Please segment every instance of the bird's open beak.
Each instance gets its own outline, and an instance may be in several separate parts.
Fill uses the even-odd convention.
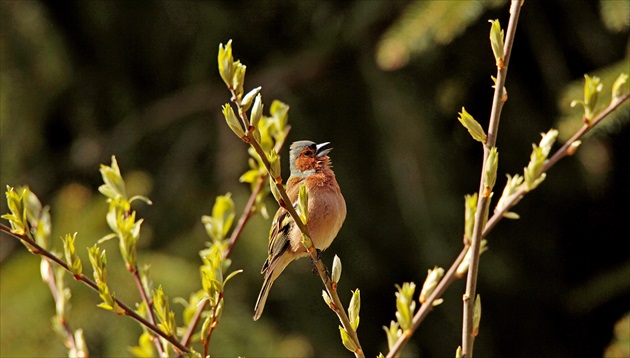
[[[330,142],[325,142],[316,145],[316,153],[318,157],[326,156],[333,148],[325,148],[326,146],[330,144]]]

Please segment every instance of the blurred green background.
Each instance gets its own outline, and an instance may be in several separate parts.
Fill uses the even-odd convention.
[[[348,217],[335,243],[322,257],[329,267],[334,253],[341,257],[344,269],[339,291],[346,305],[354,288],[361,288],[362,304],[359,336],[368,357],[388,350],[383,327],[395,318],[394,284],[413,281],[420,285],[433,265],[448,267],[461,248],[464,195],[477,190],[482,150],[455,118],[463,106],[485,126],[489,115],[495,66],[488,38],[491,18],[507,26],[509,4],[505,1],[170,1],[1,1],[0,6],[0,170],[2,187],[28,185],[53,211],[53,238],[78,230],[78,247],[88,274],[86,248],[107,233],[105,198],[96,191],[100,183],[99,165],[116,155],[131,194],[147,194],[155,205],[137,205],[138,215],[144,218],[139,263],[151,263],[152,278],[173,298],[200,289],[198,252],[207,240],[199,218],[210,213],[215,196],[230,191],[241,213],[250,189],[236,180],[247,168],[246,145],[233,137],[219,110],[230,99],[215,67],[218,45],[232,38],[235,57],[247,65],[246,90],[261,85],[266,109],[274,98],[290,104],[291,140],[332,141],[334,168],[348,205]],[[503,221],[489,236],[490,251],[482,257],[478,290],[483,298],[483,317],[474,352],[481,357],[599,357],[613,337],[613,326],[630,308],[630,258],[627,231],[630,195],[630,135],[627,103],[608,124],[585,142],[575,156],[558,163],[542,186],[517,205],[520,221]],[[601,101],[608,102],[612,81],[622,71],[630,71],[628,37],[630,1],[556,0],[547,2],[526,1],[519,24],[507,81],[509,100],[504,108],[498,142],[500,156],[498,190],[505,184],[504,173],[519,173],[528,162],[532,143],[551,127],[559,128],[564,139],[580,124],[580,108],[570,109],[570,100],[580,98],[584,73],[600,75],[605,83]],[[308,259],[294,263],[273,287],[263,319],[253,323],[251,316],[262,278],[258,273],[266,255],[269,221],[257,216],[250,222],[232,256],[232,268],[246,270],[227,285],[225,313],[213,339],[211,351],[214,357],[349,356],[339,339],[337,318],[323,304],[320,280],[310,272]],[[50,326],[55,304],[39,275],[39,262],[11,237],[0,237],[0,356],[64,356],[66,350]],[[136,323],[97,308],[98,295],[72,281],[71,326],[84,329],[92,356],[125,356],[142,331]],[[444,304],[432,312],[414,336],[404,355],[411,357],[452,357],[461,339],[461,299],[465,282],[459,281],[446,292]],[[113,241],[106,243],[113,292],[128,303],[140,300]]]

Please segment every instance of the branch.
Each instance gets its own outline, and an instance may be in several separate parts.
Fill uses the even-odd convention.
[[[125,315],[135,320],[166,340],[179,350],[188,353],[190,352],[189,348],[181,344],[172,336],[166,334],[155,325],[148,321],[123,302],[117,298],[114,298],[115,302],[124,310],[124,315]],[[33,253],[47,258],[64,268],[68,272],[72,273],[66,263],[50,252],[40,246],[33,240],[24,235],[19,235],[11,232],[11,229],[7,226],[0,223],[0,231],[28,244],[32,249]],[[76,280],[83,283],[95,291],[99,292],[97,284],[93,281],[83,274],[73,276]]]
[[[147,313],[151,324],[156,325],[156,322],[153,311],[153,303],[149,301],[147,294],[142,283],[142,281],[139,275],[137,267],[135,267],[131,272],[133,276],[137,286],[143,302],[144,302],[147,308]],[[164,351],[162,345],[159,340],[155,336],[151,336],[152,340],[155,345],[158,352],[160,356],[164,356]]]
[[[285,209],[289,213],[300,230],[310,244],[310,246],[305,245],[307,251],[310,255],[313,263],[335,306],[334,310],[347,333],[357,346],[357,351],[354,352],[356,357],[365,357],[357,335],[351,324],[335,288],[333,288],[331,279],[328,274],[328,270],[318,256],[317,250],[313,246],[307,226],[300,218],[293,206],[282,183],[282,177],[277,178],[272,178],[280,195],[279,205]],[[271,177],[271,167],[267,156],[253,134],[255,128],[251,126],[246,114],[242,107],[234,90],[230,89],[232,93],[232,100],[238,108],[239,114],[247,129],[246,135],[242,137],[242,140],[251,145],[259,156]]]
[[[412,319],[412,327],[403,333],[392,347],[390,351],[387,355],[387,358],[391,358],[396,357],[418,328],[424,319],[433,308],[433,303],[436,299],[440,298],[449,286],[456,280],[460,278],[456,274],[458,268],[464,259],[469,248],[469,245],[465,245],[463,249],[455,260],[451,266],[424,304],[422,304]]]
[[[244,228],[245,225],[254,214],[253,209],[258,195],[265,184],[268,176],[267,174],[260,174],[257,182],[248,200],[244,210],[235,228],[230,237],[228,247],[223,253],[223,257],[224,259],[229,257]],[[287,126],[281,140],[275,143],[274,149],[278,154],[284,144],[284,139],[287,137],[291,127]]]
[[[464,304],[462,336],[462,356],[468,358],[472,357],[474,339],[473,326],[473,316],[480,251],[480,244],[482,239],[483,229],[487,217],[488,203],[492,188],[486,187],[487,172],[485,167],[491,149],[495,147],[501,112],[507,96],[504,89],[510,57],[519,16],[523,0],[512,0],[510,10],[510,17],[505,41],[503,61],[497,63],[497,74],[491,114],[488,129],[488,136],[484,148],[484,157],[479,188],[479,195],[473,233],[471,240],[471,251],[466,290],[463,298]]]
[[[600,112],[590,123],[586,123],[559,149],[544,163],[542,172],[545,173],[555,165],[560,159],[573,154],[572,150],[574,143],[583,138],[593,127],[599,123],[619,107],[630,98],[630,91],[609,104],[609,106]],[[506,205],[499,210],[495,211],[493,215],[488,221],[481,236],[485,237],[496,226],[498,222],[502,220],[506,212],[517,204],[520,199],[528,192],[524,186],[515,193],[510,196],[506,201]]]

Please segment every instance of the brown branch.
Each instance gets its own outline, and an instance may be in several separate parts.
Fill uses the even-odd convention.
[[[479,193],[473,233],[471,240],[471,253],[465,293],[463,297],[464,302],[462,336],[462,356],[466,358],[472,357],[474,339],[473,330],[473,316],[480,251],[480,245],[482,238],[483,228],[486,222],[489,198],[492,188],[486,188],[486,180],[487,172],[485,168],[490,150],[495,147],[501,112],[505,101],[506,94],[504,88],[510,58],[520,11],[524,0],[512,0],[510,10],[510,17],[504,45],[504,57],[502,62],[498,67],[488,131],[488,136],[484,148],[484,156],[479,187]]]
[[[460,278],[456,274],[458,268],[464,259],[469,248],[469,245],[465,245],[463,249],[453,263],[434,290],[420,307],[412,319],[412,327],[402,334],[392,347],[387,355],[387,358],[391,358],[396,357],[418,328],[424,319],[433,308],[433,303],[436,299],[440,298],[449,286],[456,280]]]
[[[156,326],[137,313],[126,304],[117,298],[114,298],[115,302],[124,310],[124,315],[125,315],[135,320],[169,342],[176,348],[182,352],[190,352],[189,348],[183,345],[175,339],[175,337],[168,335]],[[0,223],[0,231],[28,244],[32,249],[33,253],[47,258],[64,268],[68,272],[72,273],[72,272],[66,263],[50,252],[43,248],[25,235],[19,235],[11,232],[11,229],[7,226]],[[83,274],[73,276],[75,280],[80,281],[95,291],[99,292],[97,284],[93,281]]]
[[[285,209],[289,213],[304,236],[310,244],[310,246],[305,246],[322,281],[336,308],[335,312],[347,333],[357,346],[357,351],[354,352],[356,357],[365,357],[357,335],[351,324],[339,297],[333,286],[326,267],[320,259],[316,249],[312,245],[312,241],[307,226],[300,218],[290,200],[282,183],[282,177],[272,178],[280,195],[279,205]],[[271,169],[269,161],[266,154],[254,136],[253,132],[255,128],[249,125],[249,121],[246,113],[242,109],[234,91],[230,89],[232,93],[232,100],[238,107],[239,113],[247,131],[246,135],[241,139],[251,145],[259,156],[269,174],[271,175]]]

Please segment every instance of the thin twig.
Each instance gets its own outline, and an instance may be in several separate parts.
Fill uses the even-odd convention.
[[[223,253],[223,257],[224,259],[229,257],[240,236],[245,225],[254,214],[253,209],[258,195],[266,183],[268,177],[267,172],[259,175],[256,185],[253,189],[251,194],[235,228],[230,237],[227,248]],[[284,139],[287,137],[291,127],[287,126],[283,135],[279,141],[275,143],[274,149],[276,153],[280,152],[284,143]]]
[[[432,294],[428,297],[426,302],[421,306],[414,316],[411,329],[400,337],[387,355],[387,358],[392,358],[399,354],[404,345],[410,339],[412,334],[416,331],[422,321],[433,308],[432,302],[441,296],[452,283],[461,277],[455,275],[458,267],[464,259],[469,248],[466,244],[461,252],[442,279]],[[624,102],[630,98],[630,93],[626,93],[597,115],[591,122],[590,126],[585,124],[576,134],[559,149],[553,155],[544,165],[543,173],[545,173],[561,159],[569,154],[569,149],[572,143],[580,139],[591,129],[620,106]],[[524,186],[508,198],[504,207],[494,212],[493,216],[487,222],[482,233],[482,238],[485,238],[496,225],[504,218],[504,214],[510,209],[515,206],[522,197],[528,193]]]
[[[125,315],[135,320],[166,340],[179,350],[187,353],[191,351],[188,348],[177,341],[174,337],[167,334],[140,315],[118,298],[114,298],[115,302],[123,309]],[[72,273],[72,272],[66,263],[50,252],[39,245],[33,240],[24,235],[19,235],[11,232],[11,229],[7,226],[0,223],[0,231],[28,244],[32,249],[33,253],[47,258],[64,268],[68,272]],[[95,291],[99,292],[97,284],[93,281],[83,274],[77,275],[72,276],[78,281],[82,282]]]
[[[495,147],[501,112],[506,96],[504,89],[510,57],[523,0],[511,0],[510,15],[505,41],[503,62],[498,67],[490,119],[488,127],[488,136],[484,148],[484,157],[479,188],[479,193],[471,246],[470,260],[465,293],[463,297],[464,304],[463,311],[462,344],[462,356],[466,358],[472,357],[474,339],[473,332],[473,316],[480,251],[480,245],[482,238],[483,228],[487,217],[488,203],[492,188],[486,188],[485,185],[487,172],[485,167],[490,150]]]
[[[387,358],[392,358],[397,356],[424,319],[433,308],[433,303],[436,299],[440,298],[449,286],[460,277],[455,276],[458,268],[464,259],[469,248],[466,244],[463,249],[453,263],[429,297],[427,298],[426,302],[422,304],[412,319],[412,327],[402,334],[397,341],[392,347],[387,355]]]
[[[153,311],[153,303],[149,301],[148,297],[141,280],[137,267],[134,267],[131,271],[137,286],[143,302],[144,302],[147,308],[147,313],[150,321],[153,325],[157,325]],[[161,343],[159,339],[152,335],[152,340],[155,345],[158,352],[161,357],[164,356],[164,351]]]
[[[561,159],[571,154],[571,149],[574,143],[579,140],[590,131],[593,127],[599,123],[630,98],[630,91],[613,101],[592,120],[590,124],[586,123],[560,148],[543,164],[542,173],[546,173],[550,169]],[[494,212],[492,217],[488,221],[483,232],[483,238],[496,226],[498,222],[504,218],[504,214],[514,206],[527,192],[526,186],[521,186],[521,188],[507,199],[505,204],[501,209]]]
[[[235,228],[232,233],[228,242],[228,247],[223,253],[223,259],[229,258],[246,224],[254,214],[253,209],[258,195],[266,183],[266,180],[269,174],[266,173],[259,175],[256,186],[254,187],[250,196]],[[203,303],[199,304],[180,342],[185,346],[189,346],[191,338],[201,317],[201,315],[208,305],[208,301],[204,299]],[[284,145],[284,140],[288,135],[291,128],[290,126],[286,126],[282,139],[278,140],[274,146],[274,150],[279,153]]]

